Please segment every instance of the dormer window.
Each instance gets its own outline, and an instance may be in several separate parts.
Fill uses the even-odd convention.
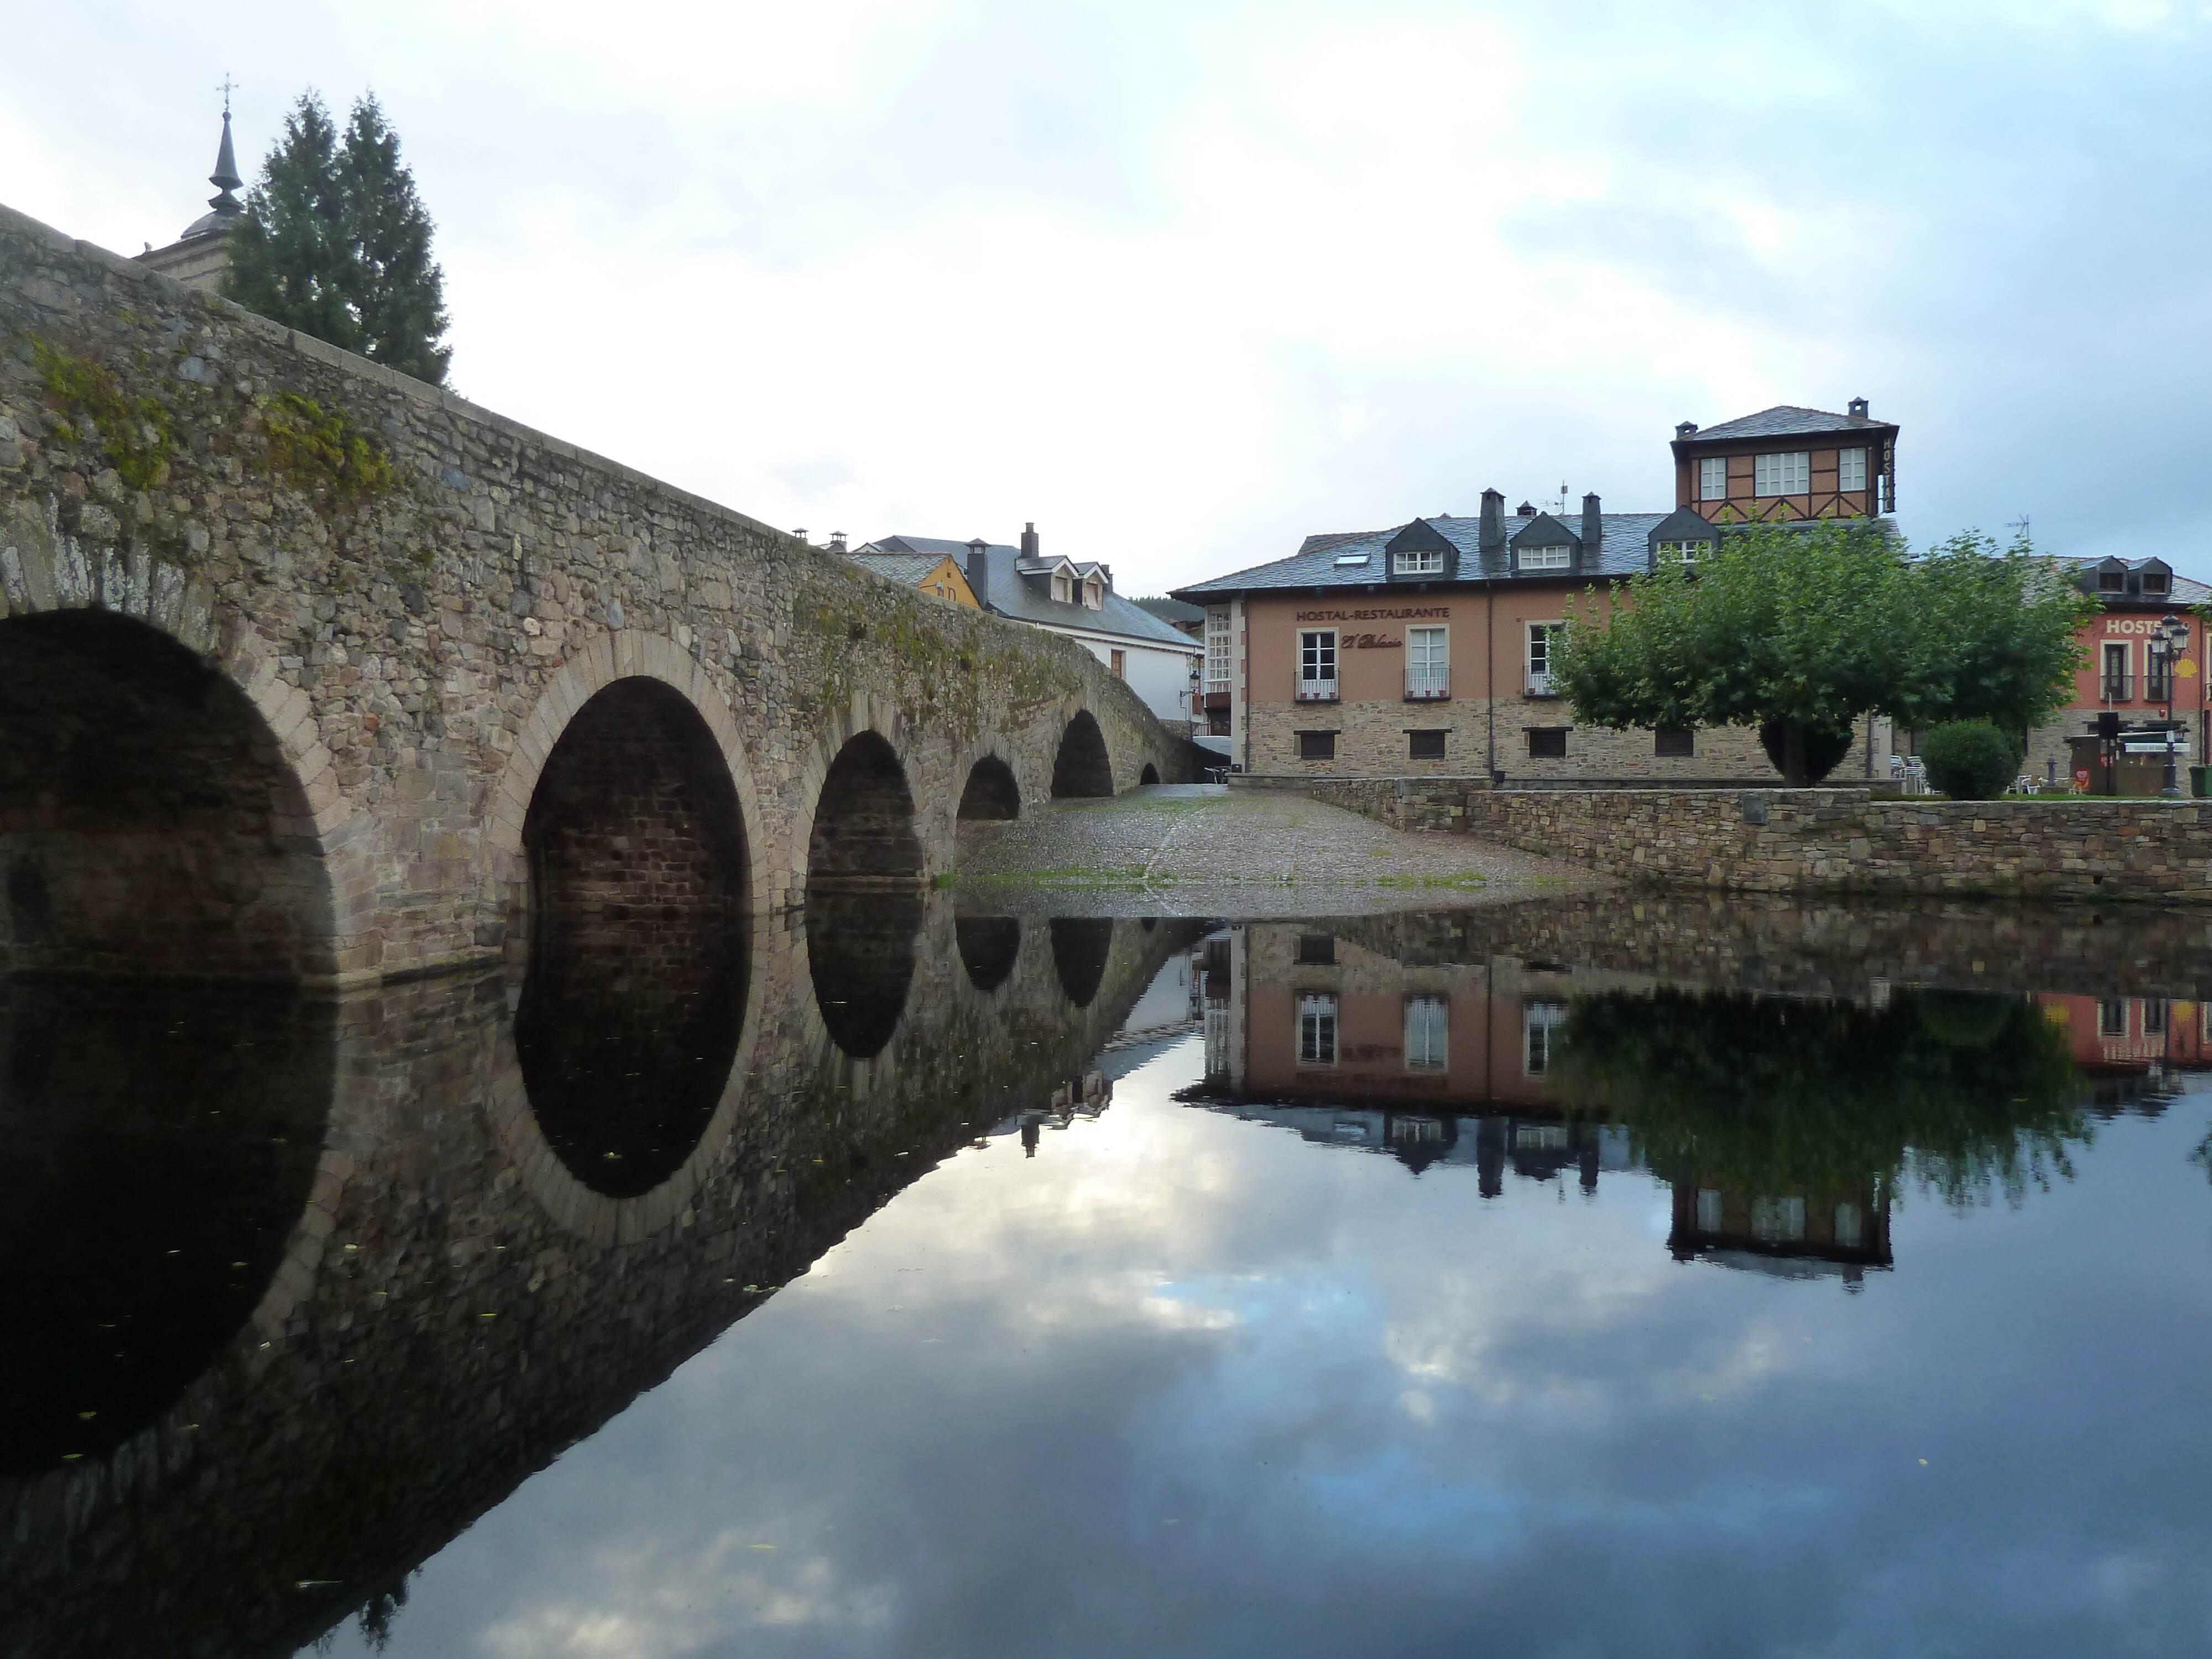
[[[1072,578],[1065,572],[1055,572],[1052,579],[1052,596],[1054,601],[1061,603],[1072,603],[1073,599]]]
[[[2146,595],[2166,593],[2169,590],[2169,577],[2165,574],[2158,571],[2147,569],[2142,574],[2142,591]]]
[[[1694,565],[1711,544],[1701,539],[1686,540],[1662,540],[1656,545],[1660,562],[1676,561],[1685,565]]]
[[[1809,492],[1809,452],[1788,452],[1757,455],[1754,459],[1754,491],[1759,497],[1773,497],[1804,494]]]
[[[2116,593],[2124,592],[2125,585],[2125,574],[2124,569],[2106,567],[2098,572],[2098,592]]]
[[[1430,548],[1401,551],[1395,556],[1395,569],[1399,575],[1442,575],[1444,570],[1444,553],[1442,549]]]
[[[1083,589],[1083,604],[1086,609],[1103,610],[1103,586],[1096,580],[1085,580]]]
[[[1522,547],[1517,553],[1518,568],[1524,571],[1539,570],[1563,570],[1571,568],[1573,550],[1565,545]]]

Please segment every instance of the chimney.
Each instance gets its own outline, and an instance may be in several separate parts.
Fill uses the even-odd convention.
[[[1868,418],[1869,405],[1866,398],[1860,397],[1850,399],[1847,404],[1847,413],[1851,418],[1863,419]]]
[[[988,544],[982,538],[975,538],[967,544],[967,556],[964,573],[979,601],[988,605],[989,559]]]
[[[1524,518],[1532,518],[1536,515],[1538,510],[1532,502],[1525,500],[1516,507],[1516,515]]]
[[[848,553],[846,533],[840,530],[830,532],[830,550],[833,553],[842,555]]]
[[[1486,553],[1504,548],[1505,539],[1503,521],[1504,495],[1492,487],[1482,491],[1480,514],[1479,548]]]
[[[1099,567],[1105,592],[1111,594],[1114,591],[1113,577],[1110,564],[1102,562]]]
[[[1686,440],[1694,437],[1698,429],[1697,422],[1685,421],[1678,423],[1675,428],[1677,441]]]
[[[1604,535],[1599,494],[1593,492],[1585,494],[1583,499],[1581,535],[1583,550],[1587,554],[1595,554]]]
[[[1032,521],[1025,524],[1020,540],[1020,555],[1024,561],[1036,561],[1039,556],[1039,538]]]
[[[806,540],[807,532],[805,527],[796,527],[791,533],[797,538],[803,542]]]

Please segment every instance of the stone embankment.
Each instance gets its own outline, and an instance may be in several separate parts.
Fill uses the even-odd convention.
[[[1351,779],[1297,782],[1298,793],[1403,830],[1455,831],[1495,846],[1565,860],[1622,879],[1736,891],[2113,900],[2212,905],[2212,804],[2046,797],[1978,802],[1876,796],[1867,789],[1498,790],[1476,779]],[[1243,788],[1283,788],[1289,781],[1259,778],[1238,781]]]

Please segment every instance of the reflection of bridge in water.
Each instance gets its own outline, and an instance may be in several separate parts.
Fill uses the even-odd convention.
[[[12,1355],[0,1448],[0,1655],[288,1653],[404,1574],[515,1486],[774,1293],[898,1191],[994,1123],[1101,1104],[1097,1052],[1194,929],[1125,921],[1084,929],[1073,953],[1043,921],[998,931],[988,973],[965,961],[949,905],[915,906],[902,931],[872,895],[750,926],[734,948],[685,955],[645,927],[560,964],[544,951],[518,983],[496,975],[404,982],[319,1004],[278,992],[0,981],[0,1121],[15,1152],[0,1301]]]

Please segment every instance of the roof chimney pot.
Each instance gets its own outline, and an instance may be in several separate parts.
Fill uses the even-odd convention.
[[[1850,398],[1847,405],[1848,415],[1853,418],[1864,419],[1869,417],[1869,408],[1868,400],[1863,397]]]
[[[1020,540],[1020,555],[1024,561],[1036,561],[1039,556],[1040,542],[1033,521],[1026,522]]]
[[[1584,552],[1594,554],[1597,550],[1603,536],[1600,495],[1591,491],[1583,497],[1581,538]]]
[[[1695,422],[1684,421],[1677,424],[1675,430],[1678,440],[1686,440],[1694,436],[1699,428]]]
[[[1480,514],[1479,547],[1485,552],[1503,549],[1505,540],[1503,521],[1504,495],[1492,487],[1482,491]]]

